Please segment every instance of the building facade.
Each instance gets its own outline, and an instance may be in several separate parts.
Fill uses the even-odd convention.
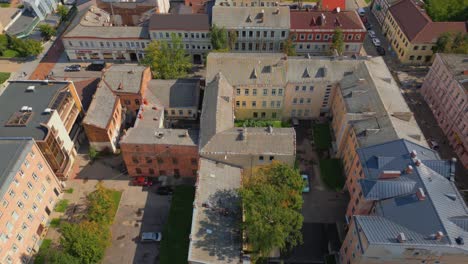
[[[49,217],[62,191],[61,183],[54,174],[54,170],[48,165],[48,160],[42,155],[42,151],[32,138],[17,138],[13,139],[1,138],[0,143],[0,166],[2,182],[0,186],[0,232],[0,261],[7,264],[22,263],[28,263],[33,254],[37,252],[41,243],[45,236],[50,222]]]
[[[123,26],[136,26],[140,24],[144,21],[145,17],[155,13],[168,13],[170,6],[169,0],[145,0],[141,1],[115,0],[96,0],[96,6],[101,9],[113,15],[112,21],[114,25]]]
[[[397,0],[375,0],[372,5],[371,7],[371,11],[375,17],[380,26],[383,26],[384,21],[386,17],[390,6],[399,1]]]
[[[44,20],[48,14],[50,14],[54,12],[57,7],[57,6],[60,1],[58,0],[24,0],[22,1],[26,8],[34,11],[34,13],[38,16],[40,20]]]
[[[450,146],[452,147],[463,165],[468,169],[468,93],[468,55],[446,54],[437,53],[435,57],[433,64],[424,81],[421,92],[432,111],[438,123],[439,127],[443,130],[449,141]]]
[[[214,5],[237,7],[272,7],[279,6],[279,4],[283,1],[263,0],[216,0]]]
[[[330,53],[330,49],[334,33],[336,29],[341,29],[343,33],[344,47],[343,54],[355,54],[360,52],[367,32],[363,24],[356,11],[292,11],[290,15],[291,23],[291,27],[290,34],[293,40],[297,54],[326,54]]]

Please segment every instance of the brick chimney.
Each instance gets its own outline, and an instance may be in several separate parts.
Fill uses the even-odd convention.
[[[416,158],[417,157],[417,153],[416,150],[412,150],[410,154],[411,156],[411,158]]]
[[[413,173],[413,166],[409,165],[408,165],[405,170],[406,175],[407,174],[409,174]]]
[[[418,166],[418,168],[421,164],[421,161],[419,159],[415,159],[415,161],[414,161],[416,166]]]
[[[416,193],[416,194],[418,198],[418,200],[422,201],[426,199],[426,196],[424,190],[422,188],[418,188],[417,192]]]
[[[444,236],[444,234],[440,231],[438,231],[435,235],[435,240],[440,241]]]

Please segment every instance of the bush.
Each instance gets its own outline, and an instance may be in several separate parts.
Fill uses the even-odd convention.
[[[104,187],[99,183],[96,190],[89,194],[87,198],[89,203],[87,216],[88,220],[102,224],[110,225],[112,222],[116,213],[120,200],[121,192],[115,191]]]
[[[73,188],[69,188],[67,189],[63,192],[70,194],[71,194],[75,191],[74,190]]]
[[[90,159],[93,161],[94,160],[98,158],[99,154],[99,153],[94,147],[90,147],[89,150],[88,154]]]
[[[58,212],[63,212],[61,213],[65,212],[68,207],[69,204],[69,200],[65,199],[61,200],[57,203],[57,204],[55,208],[55,211]]]
[[[53,219],[52,219],[50,223],[50,227],[55,228],[59,227],[61,222],[61,219],[59,218],[55,218]]]
[[[275,128],[287,127],[291,127],[290,126],[289,122],[284,122],[277,120],[255,120],[249,119],[247,120],[236,120],[235,122],[235,126],[238,127],[266,127],[271,126]]]

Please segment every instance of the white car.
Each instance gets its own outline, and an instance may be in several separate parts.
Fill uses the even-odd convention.
[[[157,242],[161,241],[162,237],[162,236],[161,232],[143,232],[141,235],[141,241],[142,243],[149,242]]]
[[[376,34],[375,31],[371,30],[369,30],[368,33],[371,38],[376,38]]]
[[[372,41],[375,46],[381,46],[381,43],[379,39],[377,38],[372,38]]]

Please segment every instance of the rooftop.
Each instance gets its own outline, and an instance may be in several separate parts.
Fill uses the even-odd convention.
[[[361,187],[367,181],[373,181],[379,183],[393,183],[384,188],[379,188],[375,193],[382,197],[371,199],[376,201],[375,214],[368,216],[355,216],[357,223],[362,229],[364,234],[370,243],[401,245],[434,245],[455,247],[466,251],[468,246],[457,243],[456,238],[461,237],[468,240],[468,209],[462,197],[451,179],[455,171],[454,162],[441,160],[435,151],[406,140],[401,139],[365,148],[358,149],[358,154],[360,158],[365,178],[360,180]],[[380,176],[386,171],[394,171],[402,174],[394,178],[383,180]],[[399,233],[404,233],[407,241],[399,242],[397,238]],[[442,233],[441,239],[436,239],[435,235],[438,231]],[[366,197],[365,187],[362,191]],[[408,165],[413,166],[407,171]],[[416,154],[413,158],[411,152]]]
[[[192,30],[209,31],[210,27],[209,18],[207,14],[153,14],[150,19],[149,26],[149,30]]]
[[[291,23],[291,29],[294,30],[308,29],[309,30],[324,29],[328,29],[333,30],[337,28],[340,28],[344,30],[360,30],[364,33],[366,30],[361,20],[356,11],[342,11],[338,12],[334,11],[291,11],[290,15]]]
[[[39,21],[39,19],[33,12],[28,10],[29,9],[25,9],[16,21],[15,20],[7,30],[8,34],[15,36],[20,36],[27,31],[29,32],[31,30],[36,26]]]
[[[139,93],[143,84],[143,75],[147,67],[134,64],[115,64],[103,71],[101,83],[109,88],[115,92],[128,93],[132,93],[136,94]]]
[[[241,213],[238,204],[239,198],[236,190],[241,186],[241,169],[202,158],[200,160],[200,168],[198,174],[198,181],[194,204],[188,259],[189,262],[204,263],[216,263],[223,264],[240,263],[241,245],[241,236],[239,226],[241,219]]]
[[[48,133],[48,129],[42,125],[49,121],[51,114],[43,112],[47,108],[54,109],[53,103],[61,99],[58,95],[60,91],[67,92],[70,83],[66,81],[13,81],[8,85],[0,96],[0,104],[1,108],[0,115],[0,137],[31,137],[37,140],[43,140]],[[34,87],[34,91],[27,91],[28,87]],[[26,105],[30,110],[22,110]]]
[[[111,120],[115,110],[116,103],[119,99],[111,90],[101,82],[94,95],[86,116],[83,121],[83,123],[101,128],[106,129]]]
[[[226,29],[241,28],[247,29],[251,28],[282,29],[289,30],[290,26],[290,14],[289,7],[285,6],[271,7],[235,7],[219,6],[219,5],[213,7],[212,23],[220,27],[225,27]]]
[[[188,79],[166,80],[154,79],[149,82],[148,88],[164,107],[169,108],[196,107],[198,107],[200,88],[198,79]]]
[[[450,72],[453,76],[455,80],[457,80],[468,92],[468,55],[464,54],[450,54],[438,53],[438,56],[440,56],[445,65]]]
[[[191,146],[198,146],[198,130],[186,129],[169,129],[154,127],[149,127],[145,126],[139,127],[136,126],[130,129],[121,141],[122,144],[157,144],[168,145]]]

